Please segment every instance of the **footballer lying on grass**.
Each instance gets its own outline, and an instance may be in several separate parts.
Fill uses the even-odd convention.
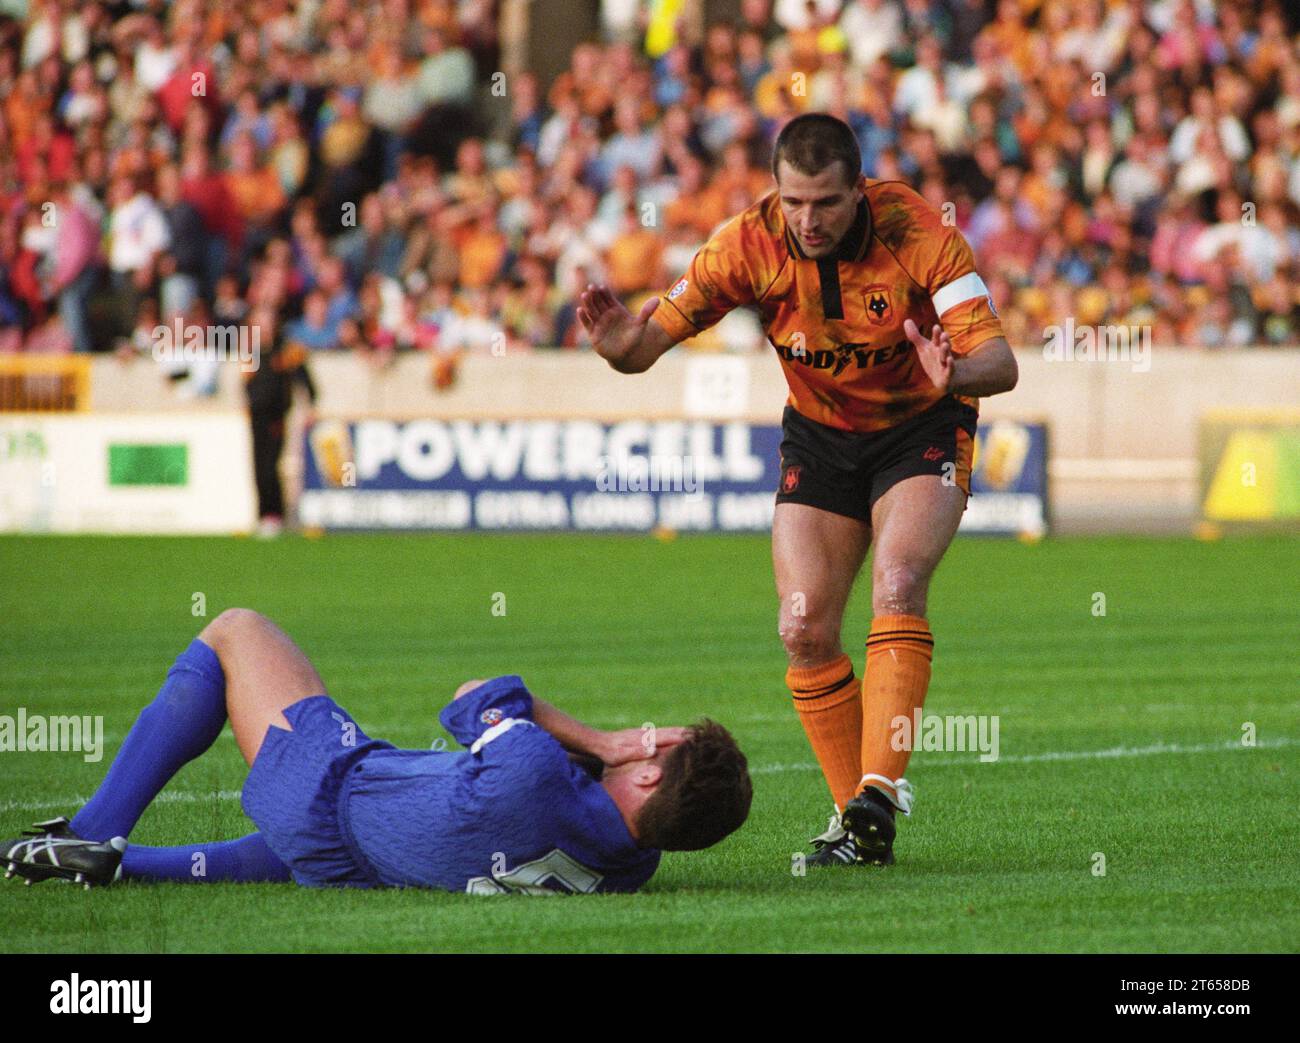
[[[0,847],[8,872],[31,882],[57,877],[90,886],[125,879],[194,882],[294,882],[306,886],[413,886],[472,892],[634,892],[654,874],[663,850],[698,850],[719,842],[745,822],[752,798],[746,759],[724,727],[707,720],[690,727],[605,732],[588,727],[530,695],[517,675],[465,683],[440,714],[440,722],[468,751],[403,750],[366,736],[325,690],[324,682],[303,652],[271,621],[251,610],[231,609],[217,616],[176,660],[156,698],[140,713],[98,790],[71,821],[59,817]],[[161,848],[130,845],[125,840],[147,806],[181,767],[211,747],[227,720],[250,770],[242,792],[243,808],[260,830],[241,839]]]

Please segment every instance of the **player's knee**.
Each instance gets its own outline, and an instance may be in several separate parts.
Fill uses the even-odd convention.
[[[795,662],[830,658],[839,651],[839,621],[831,622],[818,617],[783,612],[778,627],[779,635],[790,659]]]
[[[919,615],[924,614],[930,570],[906,560],[879,563],[873,577],[873,611],[877,614],[908,614]]]
[[[266,624],[266,618],[254,610],[236,607],[224,610],[199,634],[199,638],[219,653],[223,647],[228,647],[242,636]]]

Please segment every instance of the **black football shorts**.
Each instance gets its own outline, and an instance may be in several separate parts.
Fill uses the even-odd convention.
[[[928,410],[893,427],[873,433],[850,432],[820,424],[787,406],[782,417],[781,476],[776,502],[804,504],[869,523],[875,502],[893,485],[915,475],[948,475],[969,496],[977,412],[971,407],[947,395]]]

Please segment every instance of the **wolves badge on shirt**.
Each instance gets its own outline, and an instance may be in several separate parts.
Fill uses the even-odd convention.
[[[892,318],[892,308],[889,289],[886,285],[874,285],[867,288],[864,292],[864,298],[867,316],[872,323],[879,325],[888,325]]]

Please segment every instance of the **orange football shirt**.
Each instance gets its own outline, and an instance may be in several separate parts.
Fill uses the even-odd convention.
[[[826,426],[868,433],[889,428],[926,410],[944,397],[927,377],[902,326],[910,317],[927,337],[936,322],[949,334],[955,354],[965,354],[1003,332],[985,285],[976,272],[973,253],[957,227],[944,224],[939,212],[903,182],[862,179],[858,217],[830,258],[808,259],[787,227],[775,190],[722,226],[697,253],[686,274],[664,295],[653,317],[676,342],[687,339],[718,322],[733,307],[756,308],[766,334],[781,360],[790,391],[789,403],[803,415]],[[976,399],[953,396],[976,408]]]

